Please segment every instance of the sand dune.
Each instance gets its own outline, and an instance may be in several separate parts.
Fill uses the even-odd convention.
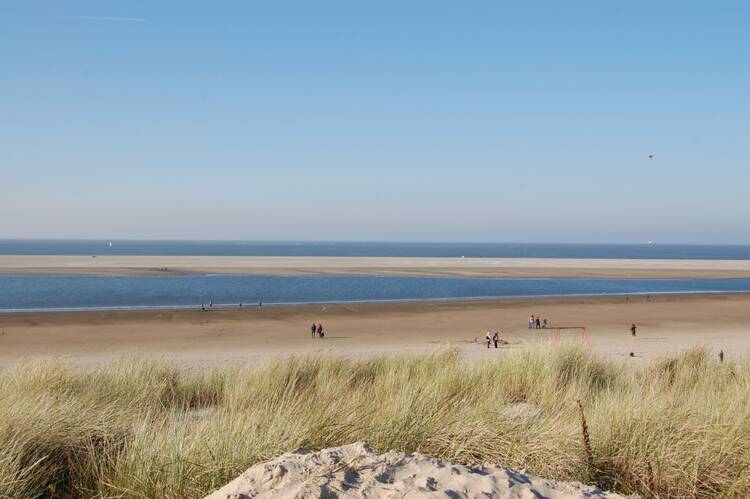
[[[262,499],[269,498],[290,499],[312,497],[365,498],[395,498],[412,497],[435,498],[526,498],[543,497],[553,499],[594,498],[622,498],[623,496],[578,483],[549,481],[520,471],[494,466],[475,468],[459,465],[422,455],[394,451],[377,455],[362,442],[312,453],[302,449],[283,455],[269,462],[255,465],[221,489],[209,495],[206,499]]]
[[[750,277],[750,260],[669,260],[504,258],[406,258],[376,257],[245,257],[223,256],[29,256],[0,255],[0,274],[98,274],[107,275],[197,273],[263,274],[272,275],[319,275],[332,274],[419,275],[565,277],[666,277],[724,278]]]

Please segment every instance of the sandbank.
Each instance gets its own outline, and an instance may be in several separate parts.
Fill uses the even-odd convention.
[[[115,256],[103,255],[81,256],[36,256],[0,255],[0,274],[82,274],[105,275],[158,275],[204,273],[282,275],[411,275],[489,277],[587,277],[610,278],[750,278],[750,260],[666,260],[642,259],[487,258],[309,257],[173,256]]]

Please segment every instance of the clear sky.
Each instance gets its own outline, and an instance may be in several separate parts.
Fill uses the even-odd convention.
[[[373,1],[227,2],[3,0],[0,11],[0,237],[185,238],[205,239],[624,242],[750,243],[750,3],[746,1]]]

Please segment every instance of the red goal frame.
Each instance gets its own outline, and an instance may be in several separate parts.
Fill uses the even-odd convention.
[[[554,340],[558,343],[561,338],[561,331],[566,330],[580,330],[580,337],[583,342],[590,348],[590,344],[589,339],[588,330],[586,326],[555,326]]]

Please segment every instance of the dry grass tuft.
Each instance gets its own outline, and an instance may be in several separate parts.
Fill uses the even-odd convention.
[[[484,362],[464,362],[455,350],[427,356],[394,356],[355,360],[327,357],[290,358],[247,369],[182,370],[154,360],[134,359],[88,370],[46,360],[34,360],[0,372],[0,497],[198,497],[226,483],[251,465],[298,447],[323,448],[364,440],[378,451],[400,448],[472,465],[490,462],[522,469],[552,479],[577,480],[647,497],[750,497],[750,369],[747,364],[713,362],[705,350],[695,349],[648,364],[630,365],[606,361],[581,348],[562,346],[557,349],[518,351]]]

